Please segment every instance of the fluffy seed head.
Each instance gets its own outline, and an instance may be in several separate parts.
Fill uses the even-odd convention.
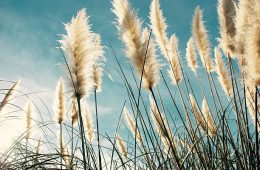
[[[153,87],[157,83],[158,79],[158,65],[156,59],[154,46],[151,37],[149,41],[150,34],[146,28],[142,33],[141,28],[141,22],[138,18],[136,13],[132,10],[130,5],[127,0],[113,0],[113,10],[112,10],[117,17],[117,23],[120,34],[121,40],[123,41],[126,48],[126,53],[130,60],[132,61],[139,76],[143,75],[143,84],[144,88],[149,89]],[[149,46],[147,50],[147,48],[149,42]],[[144,65],[144,71],[142,70]]]
[[[60,78],[57,84],[56,89],[56,94],[55,99],[54,110],[56,114],[57,121],[60,125],[64,120],[65,112],[64,91],[64,87],[63,80],[64,79]]]
[[[127,149],[124,142],[121,138],[119,134],[117,133],[115,136],[115,140],[118,147],[120,153],[123,154],[124,157],[127,158],[127,153],[128,155]]]
[[[71,105],[71,117],[72,125],[76,125],[76,124],[78,121],[79,117],[78,112],[76,99],[73,99]]]
[[[27,131],[26,136],[27,141],[29,139],[31,134],[32,120],[32,104],[31,100],[28,100],[25,106],[26,116],[26,133]]]
[[[16,81],[18,82],[15,82],[11,88],[9,89],[4,98],[0,104],[0,113],[6,105],[12,98],[15,91],[17,90],[20,83],[20,81]]]
[[[190,93],[189,96],[191,103],[193,113],[197,123],[202,129],[203,131],[207,133],[207,125],[205,119],[201,113],[197,104],[194,98]]]
[[[91,77],[93,73],[92,67],[95,62],[97,58],[97,51],[95,45],[96,34],[95,34],[90,31],[90,27],[88,23],[88,18],[84,8],[77,13],[76,17],[73,17],[70,23],[65,24],[65,27],[67,34],[62,36],[62,40],[59,41],[61,45],[62,50],[64,51],[67,58],[71,74],[71,76],[69,72],[68,75],[67,80],[69,84],[68,88],[72,95],[72,96],[81,98],[88,95],[90,90],[93,85]]]
[[[124,108],[124,111],[125,119],[130,130],[133,134],[135,136],[136,133],[136,140],[139,142],[143,141],[142,140],[141,135],[135,124],[134,120],[130,115],[129,110],[128,112],[127,108]]]
[[[188,41],[187,43],[186,52],[186,57],[188,64],[188,65],[195,74],[198,67],[196,54],[194,45],[192,36]]]
[[[178,44],[178,40],[176,36],[174,35],[172,35],[170,39],[169,48],[169,57],[170,55],[169,59],[170,69],[169,68],[168,72],[171,78],[173,84],[176,84],[180,82],[182,78],[181,67],[180,69],[179,55]]]
[[[84,124],[86,137],[89,142],[92,142],[94,140],[95,136],[93,127],[92,118],[90,113],[88,109],[88,106],[84,106],[82,107],[84,118],[85,123]]]
[[[235,23],[234,19],[235,19],[236,12],[233,0],[218,0],[218,7],[217,7],[219,22],[219,26],[220,24],[219,30],[221,38],[220,37],[219,42],[220,46],[226,55],[228,54],[228,56],[234,56],[235,50],[235,44],[234,39],[236,30],[235,27]]]
[[[210,52],[210,43],[209,43],[207,31],[203,23],[202,16],[202,12],[199,6],[195,9],[195,13],[193,18],[192,29],[193,38],[195,42],[197,49],[201,58],[203,64],[206,69],[207,72],[209,72],[213,71],[213,63],[211,59]]]
[[[214,122],[214,120],[211,113],[208,105],[205,98],[204,98],[202,102],[202,112],[204,117],[207,124],[208,133],[213,137],[217,134],[217,130],[216,126]]]
[[[226,69],[225,66],[224,62],[223,62],[221,53],[218,48],[215,48],[214,50],[215,54],[216,69],[215,67],[215,69],[218,75],[218,77],[220,84],[222,87],[222,88],[226,94],[226,95],[231,96],[233,94],[232,89],[231,80],[230,82],[230,77],[229,77]]]
[[[167,60],[168,58],[168,51],[167,47],[169,43],[168,40],[166,32],[167,26],[165,19],[162,12],[160,8],[159,0],[154,0],[151,2],[150,11],[150,17],[151,27],[155,36],[155,37],[156,42],[160,48],[161,52],[164,56]]]

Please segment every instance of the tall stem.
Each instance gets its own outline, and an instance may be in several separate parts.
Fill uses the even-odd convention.
[[[76,97],[77,99],[78,107],[80,122],[79,120],[80,126],[80,132],[82,147],[83,156],[84,170],[85,170],[87,169],[86,164],[85,150],[84,143],[84,136],[83,138],[84,134],[84,128],[82,116],[81,109],[80,98],[81,97],[77,95]]]
[[[102,166],[101,153],[100,143],[99,132],[99,128],[98,117],[97,102],[97,92],[96,87],[94,91],[95,97],[95,105],[96,119],[97,133],[98,150],[99,162],[99,170],[102,170]]]
[[[62,170],[62,160],[63,154],[62,150],[65,148],[63,148],[62,137],[62,123],[59,123],[60,131],[59,137],[60,139],[59,138],[60,146],[61,155],[60,160],[60,169]]]
[[[257,105],[257,87],[255,87],[255,138],[256,142],[255,140],[256,148],[256,170],[260,169],[258,168],[259,164],[259,152],[258,137],[258,120]]]

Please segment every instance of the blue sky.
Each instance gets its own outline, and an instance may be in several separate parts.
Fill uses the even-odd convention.
[[[0,7],[0,79],[13,80],[21,79],[23,83],[36,91],[49,91],[44,95],[48,96],[45,102],[51,105],[53,94],[58,78],[64,74],[62,67],[57,63],[63,63],[62,55],[59,50],[55,48],[60,37],[60,35],[65,33],[63,23],[69,22],[71,18],[79,9],[86,8],[87,13],[90,17],[90,22],[92,25],[92,30],[100,34],[102,38],[102,45],[109,47],[109,41],[116,51],[126,71],[130,75],[128,66],[128,62],[124,55],[122,44],[117,35],[117,31],[114,25],[115,17],[111,10],[111,2],[107,0],[19,0],[0,0]],[[212,48],[216,43],[216,39],[218,36],[218,25],[216,13],[216,0],[161,0],[161,6],[168,25],[168,35],[175,33],[179,38],[180,45],[179,45],[182,58],[182,62],[186,65],[184,60],[185,54],[186,43],[191,34],[191,22],[195,7],[198,5],[203,9],[205,24],[209,32]],[[127,98],[123,83],[117,73],[115,61],[109,48],[105,48],[105,55],[107,62],[105,68],[106,72],[103,78],[102,92],[99,95],[100,112],[101,128],[102,132],[109,131],[114,131],[115,123],[114,123],[117,118],[124,101]],[[138,11],[139,16],[144,22],[144,26],[148,26],[149,22],[148,16],[149,12],[150,0],[130,0],[131,5]],[[108,74],[112,75],[114,82],[109,79]],[[161,93],[167,93],[164,88]],[[164,62],[162,56],[158,57]],[[92,97],[90,97],[90,106],[91,104]],[[174,85],[170,87],[174,90]],[[188,74],[193,74],[188,71]]]

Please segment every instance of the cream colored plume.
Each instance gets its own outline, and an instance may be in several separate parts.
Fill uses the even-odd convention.
[[[200,111],[198,105],[197,105],[195,100],[194,98],[190,93],[189,96],[192,108],[192,113],[193,113],[198,126],[200,126],[201,127],[203,131],[207,133],[207,124],[204,117],[203,116]]]
[[[55,102],[54,105],[54,110],[56,114],[57,121],[60,125],[64,120],[65,112],[64,91],[64,87],[63,80],[61,77],[57,83],[56,90]]]
[[[140,130],[136,128],[135,122],[133,118],[131,116],[128,110],[126,109],[128,108],[124,108],[124,111],[125,119],[130,130],[133,134],[134,138],[136,133],[136,140],[139,142],[143,141],[142,140],[141,135],[139,131]]]
[[[88,22],[88,18],[84,8],[77,13],[76,17],[73,17],[70,23],[65,24],[65,27],[67,34],[62,36],[62,40],[60,40],[62,50],[64,51],[68,61],[69,67],[71,72],[72,80],[68,72],[67,79],[69,86],[69,90],[72,94],[72,96],[81,98],[88,95],[90,90],[93,86],[92,78],[93,70],[93,65],[96,61],[100,52],[97,50],[95,45],[96,35],[90,31],[90,27]]]
[[[94,140],[95,136],[93,126],[92,118],[90,113],[88,109],[88,106],[84,105],[83,105],[82,109],[84,117],[84,122],[85,120],[84,124],[85,134],[88,141],[91,142]]]
[[[179,60],[180,54],[179,56],[178,44],[178,40],[176,36],[174,35],[172,35],[169,42],[169,61],[170,67],[168,71],[169,74],[173,84],[177,84],[181,81],[182,77],[181,69]]]
[[[12,98],[15,91],[17,91],[18,87],[20,83],[20,81],[18,81],[13,84],[13,85],[8,91],[0,104],[0,113],[6,105]]]
[[[210,43],[208,39],[208,36],[207,31],[203,23],[202,16],[202,12],[200,8],[201,7],[196,7],[195,12],[193,19],[192,28],[192,32],[193,38],[197,48],[203,64],[207,72],[209,72],[213,71],[213,62],[211,58],[210,49]]]
[[[124,142],[121,138],[119,134],[117,133],[115,136],[115,140],[118,147],[120,153],[123,154],[124,157],[127,158],[127,153],[128,155],[127,149]]]
[[[165,58],[168,60],[168,48],[169,40],[168,40],[166,32],[167,26],[165,19],[162,12],[160,8],[159,0],[152,0],[150,8],[150,17],[151,26],[153,33],[155,36],[156,43],[157,43],[160,48],[161,51]]]
[[[249,83],[255,86],[259,87],[260,85],[260,4],[259,0],[255,0],[253,4],[253,8],[254,7],[251,11],[250,20],[250,25],[248,25],[248,29],[246,37],[246,43],[245,48],[246,46],[245,59],[247,64],[246,69],[248,73]]]
[[[151,116],[154,125],[161,138],[166,138],[164,139],[170,138],[171,141],[173,141],[173,136],[172,136],[170,128],[168,123],[165,117],[162,115],[161,114],[158,110],[156,106],[156,104],[154,100],[150,97]]]
[[[219,40],[219,44],[225,54],[230,57],[234,57],[235,51],[235,42],[234,38],[236,33],[235,22],[236,11],[234,1],[232,0],[218,0],[217,13],[218,11],[219,25],[220,25],[219,30],[221,38]]]
[[[149,40],[149,32],[145,28],[143,32],[141,30],[141,22],[138,18],[136,13],[132,10],[128,0],[113,0],[113,11],[117,18],[117,26],[120,32],[120,36],[122,41],[123,41],[126,48],[126,53],[130,60],[132,61],[139,76],[141,76],[143,71],[143,84],[144,88],[149,89],[153,87],[158,81],[158,65],[156,60],[155,51],[152,39]],[[149,45],[148,50],[146,55],[146,53],[148,42],[149,41]],[[144,73],[143,70],[143,64],[144,66]]]
[[[218,75],[218,77],[220,84],[222,88],[226,94],[226,95],[230,97],[233,94],[232,89],[231,81],[229,76],[228,75],[227,71],[225,67],[225,65],[222,59],[222,55],[218,48],[216,48],[214,49],[215,55],[216,68],[215,69]]]
[[[246,40],[248,27],[249,23],[249,13],[253,4],[253,0],[240,0],[238,4],[238,8],[237,8],[235,21],[236,33],[235,39],[236,43],[236,51],[239,56],[240,54],[240,58],[243,57],[244,57]]]
[[[73,99],[71,105],[71,119],[72,125],[76,125],[79,119],[78,109],[76,108],[78,108],[77,105],[76,99]]]
[[[217,129],[213,118],[208,105],[205,98],[204,98],[202,102],[202,112],[204,117],[207,124],[208,133],[212,136],[210,137],[214,137],[217,133]]]
[[[28,100],[25,106],[26,118],[26,140],[27,140],[29,139],[31,135],[32,121],[32,110],[33,112],[32,108],[32,104],[33,105],[31,101],[32,100]]]
[[[94,62],[93,69],[93,79],[94,87],[97,92],[100,92],[101,91],[102,77],[102,70],[101,65],[102,64],[98,63],[98,59],[95,64]],[[103,57],[103,46],[101,46],[100,37],[99,35],[96,35],[95,40],[95,48],[97,52],[100,52],[96,54],[98,57],[99,58]]]
[[[186,52],[186,57],[188,64],[188,65],[195,74],[196,74],[196,71],[198,67],[196,53],[193,41],[193,40],[192,36],[188,41],[187,43]]]

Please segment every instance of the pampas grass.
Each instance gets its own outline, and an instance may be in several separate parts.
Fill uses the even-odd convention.
[[[57,81],[56,91],[55,102],[54,106],[54,110],[56,114],[56,118],[59,125],[60,124],[64,121],[65,111],[65,106],[64,91],[63,78],[60,78],[58,82]]]
[[[218,48],[215,48],[214,50],[215,54],[216,69],[215,67],[215,69],[218,75],[218,79],[222,88],[226,94],[226,95],[230,97],[233,94],[232,89],[230,78],[228,75],[227,71],[225,67],[225,65],[222,59],[222,55]]]
[[[83,108],[84,121],[86,122],[84,123],[85,129],[85,134],[88,141],[91,142],[94,140],[95,136],[93,127],[92,118],[88,108],[89,107],[84,105]]]
[[[207,31],[203,23],[202,16],[202,12],[200,8],[201,7],[196,7],[195,12],[193,19],[192,26],[192,35],[197,48],[203,64],[207,72],[209,72],[213,71],[213,62],[211,58],[210,49],[210,43],[209,43]]]
[[[121,153],[126,159],[128,154],[127,149],[124,142],[121,138],[119,134],[117,133],[115,136],[116,143],[118,147],[120,153]]]
[[[150,89],[157,83],[158,79],[158,63],[156,60],[155,52],[152,41],[148,32],[147,29],[141,30],[141,22],[136,13],[132,10],[128,0],[113,0],[113,12],[117,17],[117,21],[118,27],[120,34],[120,36],[125,45],[126,49],[126,53],[129,58],[133,63],[139,76],[143,79],[143,85],[146,89]]]
[[[235,42],[234,38],[236,33],[235,25],[235,21],[236,12],[235,5],[233,0],[218,0],[217,13],[218,11],[219,25],[220,25],[219,30],[221,38],[219,40],[220,47],[221,47],[225,54],[231,57],[232,55],[234,58],[235,50]]]
[[[202,101],[202,112],[204,117],[207,124],[207,133],[208,133],[212,136],[210,137],[215,137],[213,136],[217,135],[217,129],[213,118],[208,105],[206,100],[205,97]]]
[[[157,43],[160,48],[163,55],[167,60],[168,58],[168,47],[169,41],[166,34],[167,26],[165,19],[162,12],[160,8],[159,0],[154,0],[151,2],[150,11],[150,16],[149,16],[151,24],[151,27],[155,36],[156,43]]]
[[[130,130],[133,134],[135,136],[136,134],[136,140],[139,142],[143,141],[142,140],[141,135],[135,124],[134,120],[133,119],[130,115],[129,110],[128,112],[127,108],[124,108],[124,111],[125,119]]]
[[[78,12],[76,17],[73,17],[70,23],[65,24],[65,27],[67,34],[63,35],[63,39],[59,41],[62,49],[65,53],[67,57],[69,68],[70,68],[67,80],[69,84],[68,88],[72,95],[73,96],[81,98],[89,95],[89,91],[92,85],[91,80],[92,66],[95,62],[97,56],[95,56],[95,45],[94,47],[95,34],[92,33],[88,22],[88,18],[84,9],[83,9]]]
[[[6,94],[2,101],[0,105],[0,113],[6,105],[11,99],[12,98],[15,91],[17,91],[18,87],[19,87],[20,81],[18,81],[13,84],[13,85]]]
[[[193,38],[191,37],[188,41],[186,47],[186,58],[188,65],[195,74],[196,74],[196,71],[198,67],[196,53],[194,45]]]
[[[181,80],[182,79],[182,75],[180,66],[179,57],[178,40],[176,36],[177,35],[172,35],[169,42],[169,47],[170,59],[169,57],[170,69],[168,71],[173,84],[178,84]]]

